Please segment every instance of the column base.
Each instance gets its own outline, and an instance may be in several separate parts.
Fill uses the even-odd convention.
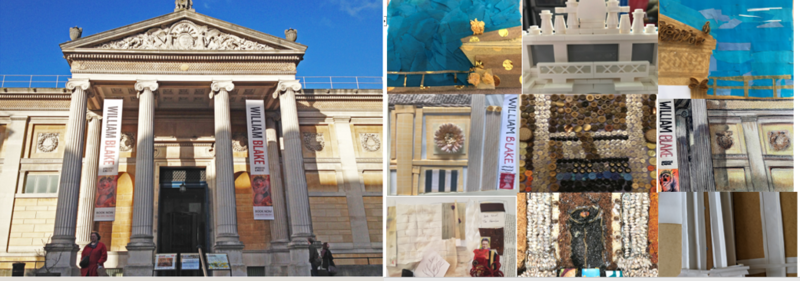
[[[288,276],[311,276],[311,265],[309,262],[309,258],[310,258],[308,249],[309,245],[306,237],[293,237],[293,241],[288,244],[289,252],[289,261],[288,270],[289,268]]]
[[[127,265],[123,269],[124,276],[153,276],[154,263],[153,262],[154,258],[155,244],[151,241],[149,242],[131,242],[126,246],[128,253]]]
[[[222,253],[227,254],[230,267],[231,268],[230,273],[223,271],[214,271],[213,274],[215,276],[247,276],[247,272],[245,264],[243,262],[243,257],[242,252],[244,245],[240,242],[236,244],[228,243],[215,245],[215,253]]]
[[[267,276],[289,276],[288,271],[289,266],[290,262],[290,254],[288,246],[288,241],[273,241],[271,242],[269,258],[270,258],[270,261],[266,267]]]
[[[56,244],[52,243],[47,245],[43,248],[46,252],[45,261],[45,265],[39,272],[57,273],[64,277],[69,276],[80,276],[80,270],[77,266],[77,260],[79,248],[77,244]]]

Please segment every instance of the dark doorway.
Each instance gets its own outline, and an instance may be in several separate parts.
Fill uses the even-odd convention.
[[[179,258],[181,253],[198,253],[198,246],[207,254],[207,244],[208,232],[207,185],[205,181],[205,168],[161,168],[160,183],[158,227],[158,238],[157,253],[177,253]],[[202,276],[202,270],[181,270],[180,261],[178,257],[175,271],[158,271],[157,276]]]

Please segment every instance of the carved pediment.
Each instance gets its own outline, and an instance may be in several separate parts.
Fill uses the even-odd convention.
[[[149,29],[145,32],[130,36],[117,40],[101,44],[95,47],[101,49],[151,50],[273,50],[274,48],[267,45],[250,40],[231,34],[223,32],[215,28],[204,25],[196,24],[189,20],[181,20],[169,26],[163,26]]]

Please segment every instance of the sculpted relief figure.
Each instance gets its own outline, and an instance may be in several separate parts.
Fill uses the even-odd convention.
[[[202,25],[198,25],[188,20],[182,20],[170,26],[163,26],[150,29],[143,33],[130,36],[125,38],[100,45],[99,48],[104,49],[143,49],[148,50],[157,49],[162,50],[167,49],[200,50],[272,50],[273,48],[267,45],[242,38],[235,35],[225,33],[217,29]]]

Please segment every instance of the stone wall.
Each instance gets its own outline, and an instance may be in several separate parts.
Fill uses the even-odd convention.
[[[311,212],[313,228],[318,241],[333,243],[353,243],[353,235],[351,230],[350,219],[347,202],[347,198],[343,196],[338,197],[310,197],[309,201]]]
[[[10,234],[8,252],[33,252],[37,249],[41,249],[52,234],[54,229],[55,215],[57,202],[57,198],[16,198],[14,205],[14,212],[12,217]]]
[[[369,232],[370,242],[375,243],[381,243],[383,240],[383,212],[382,208],[383,204],[383,197],[363,197],[363,199]]]

